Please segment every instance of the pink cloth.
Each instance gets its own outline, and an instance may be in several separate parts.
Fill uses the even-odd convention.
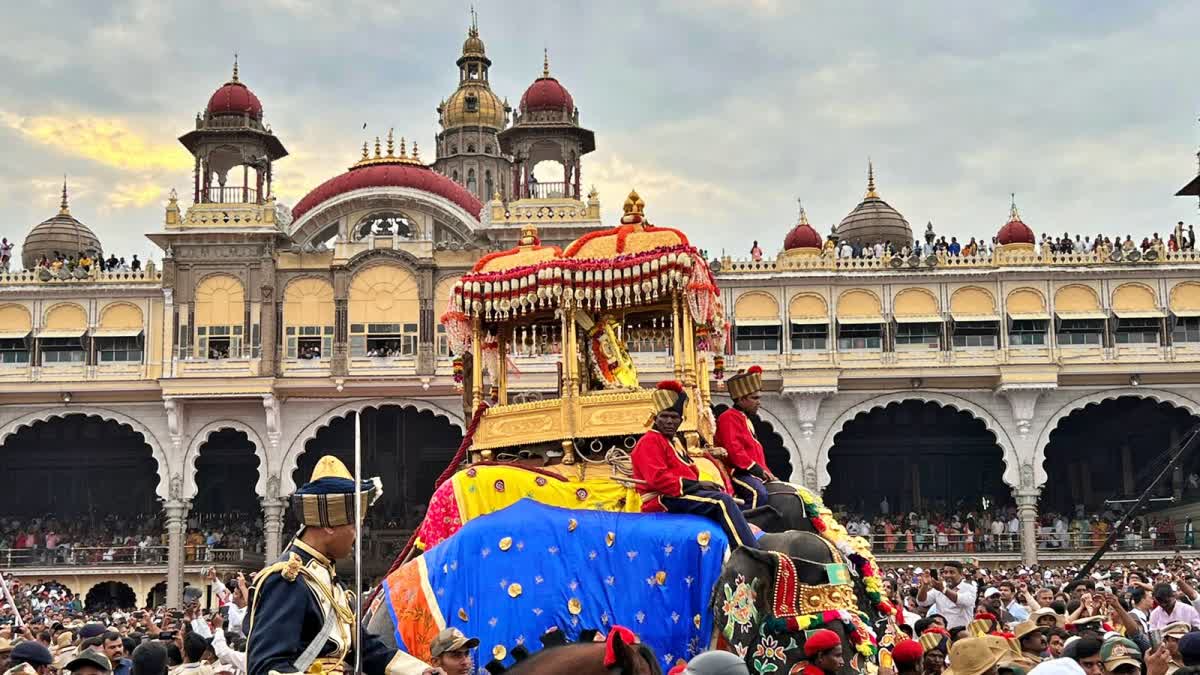
[[[418,530],[418,537],[426,550],[436,545],[456,533],[462,526],[460,512],[454,492],[453,481],[449,479],[437,489],[431,499],[425,516]]]

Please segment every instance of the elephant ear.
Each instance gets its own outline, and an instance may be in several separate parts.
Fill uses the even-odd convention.
[[[733,557],[744,557],[749,559],[754,564],[764,565],[773,573],[776,559],[776,555],[770,551],[760,549],[745,547],[741,547],[734,551]]]

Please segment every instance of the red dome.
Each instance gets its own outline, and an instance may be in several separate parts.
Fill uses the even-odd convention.
[[[207,112],[211,115],[234,114],[240,115],[247,114],[257,119],[261,119],[263,110],[262,104],[255,94],[239,81],[230,81],[223,85],[211,96],[207,106]]]
[[[1006,245],[1015,243],[1030,244],[1034,244],[1036,240],[1035,235],[1031,228],[1019,219],[1013,219],[1000,228],[997,237],[997,242],[1001,245]]]
[[[523,112],[532,111],[561,111],[565,109],[569,115],[574,109],[573,98],[564,86],[553,77],[543,76],[534,81],[527,89],[522,96],[519,106]]]
[[[784,242],[784,251],[802,248],[815,248],[820,249],[823,245],[823,241],[821,237],[817,232],[807,221],[803,221],[795,226],[786,236]]]
[[[352,168],[347,172],[326,181],[303,197],[292,210],[293,220],[298,220],[310,210],[333,197],[359,189],[378,187],[405,187],[420,190],[443,197],[464,209],[474,218],[479,218],[483,205],[474,195],[452,180],[421,164],[391,163],[377,164]]]

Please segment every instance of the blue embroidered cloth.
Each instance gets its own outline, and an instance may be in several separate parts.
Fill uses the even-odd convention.
[[[486,663],[498,644],[508,651],[522,643],[533,653],[541,649],[540,636],[553,626],[563,631],[572,642],[584,628],[594,628],[604,633],[615,624],[627,626],[655,651],[666,667],[706,649],[713,630],[712,617],[708,609],[711,591],[720,576],[729,543],[721,529],[705,518],[689,515],[620,513],[561,509],[525,499],[509,507],[467,523],[458,533],[425,554],[429,585],[446,624],[482,640],[475,663]]]

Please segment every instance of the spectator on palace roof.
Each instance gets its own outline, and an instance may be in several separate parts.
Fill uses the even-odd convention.
[[[761,249],[757,240],[755,240],[750,251],[750,254],[753,261],[757,262],[761,261],[763,257],[763,253]]]

